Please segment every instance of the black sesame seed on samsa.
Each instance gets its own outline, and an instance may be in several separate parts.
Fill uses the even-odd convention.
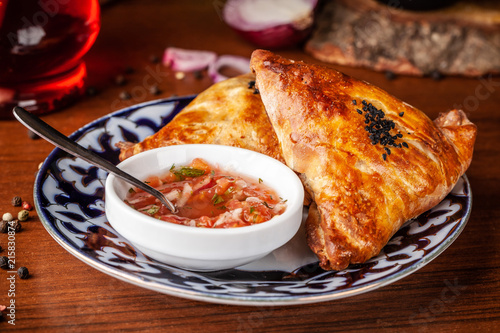
[[[365,121],[365,129],[369,134],[369,138],[373,145],[379,143],[384,146],[390,146],[398,148],[402,148],[401,144],[396,142],[396,140],[404,136],[400,133],[391,136],[390,131],[396,127],[395,121],[385,118],[385,113],[380,109],[378,109],[373,105],[365,100],[361,100],[363,105],[362,110],[366,112],[364,113]],[[391,153],[388,147],[384,147],[387,153],[386,157]],[[361,109],[357,109],[358,114],[362,114]]]

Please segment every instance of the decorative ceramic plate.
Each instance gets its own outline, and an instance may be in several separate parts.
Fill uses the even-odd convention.
[[[470,215],[472,201],[470,186],[465,175],[461,178],[451,193],[437,206],[415,219],[408,221],[394,236],[379,255],[363,264],[354,265],[342,271],[324,271],[318,265],[317,259],[307,247],[303,227],[291,241],[264,258],[236,269],[204,273],[188,271],[157,262],[145,256],[112,228],[106,218],[103,197],[106,172],[55,148],[47,158],[40,169],[35,184],[34,192],[37,211],[47,231],[66,250],[89,265],[116,278],[153,290],[175,296],[210,302],[246,305],[290,305],[325,301],[351,296],[372,290],[396,281],[418,270],[442,253],[459,235],[464,228]],[[114,113],[92,122],[71,135],[72,139],[117,164],[119,152],[115,145],[119,141],[139,141],[156,132],[167,123],[195,97],[189,97],[161,100],[140,104]]]

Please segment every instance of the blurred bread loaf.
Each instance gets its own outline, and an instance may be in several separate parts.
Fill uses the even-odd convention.
[[[369,68],[380,71],[391,71],[398,74],[423,75],[438,73],[445,75],[479,76],[490,73],[500,73],[500,1],[492,0],[461,0],[450,6],[435,10],[415,11],[402,9],[400,0],[389,1],[390,6],[375,0],[333,0],[325,2],[318,15],[315,31],[306,45],[306,51],[320,60],[334,64]]]

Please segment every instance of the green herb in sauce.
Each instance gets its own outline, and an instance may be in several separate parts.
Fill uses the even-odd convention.
[[[265,201],[261,202],[263,203],[263,205],[269,209],[274,209]]]
[[[221,198],[223,197],[217,194],[214,194],[214,195],[211,200],[214,205],[216,205],[225,201],[223,200],[225,199]]]
[[[175,165],[172,165],[170,172],[174,174],[179,180],[183,180],[188,177],[193,178],[197,177],[202,176],[205,174],[205,170],[198,169],[191,167],[185,167],[185,166],[178,168],[180,169],[175,169]]]
[[[159,210],[160,208],[157,206],[154,205],[150,207],[147,211],[148,214],[152,216],[156,214]]]

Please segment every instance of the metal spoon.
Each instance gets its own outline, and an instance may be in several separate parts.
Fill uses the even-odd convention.
[[[177,212],[175,205],[170,201],[159,191],[118,168],[112,163],[93,152],[83,147],[70,139],[49,125],[39,118],[20,107],[14,107],[13,112],[14,116],[25,126],[35,133],[49,142],[72,155],[80,158],[118,177],[155,197],[173,213]]]

